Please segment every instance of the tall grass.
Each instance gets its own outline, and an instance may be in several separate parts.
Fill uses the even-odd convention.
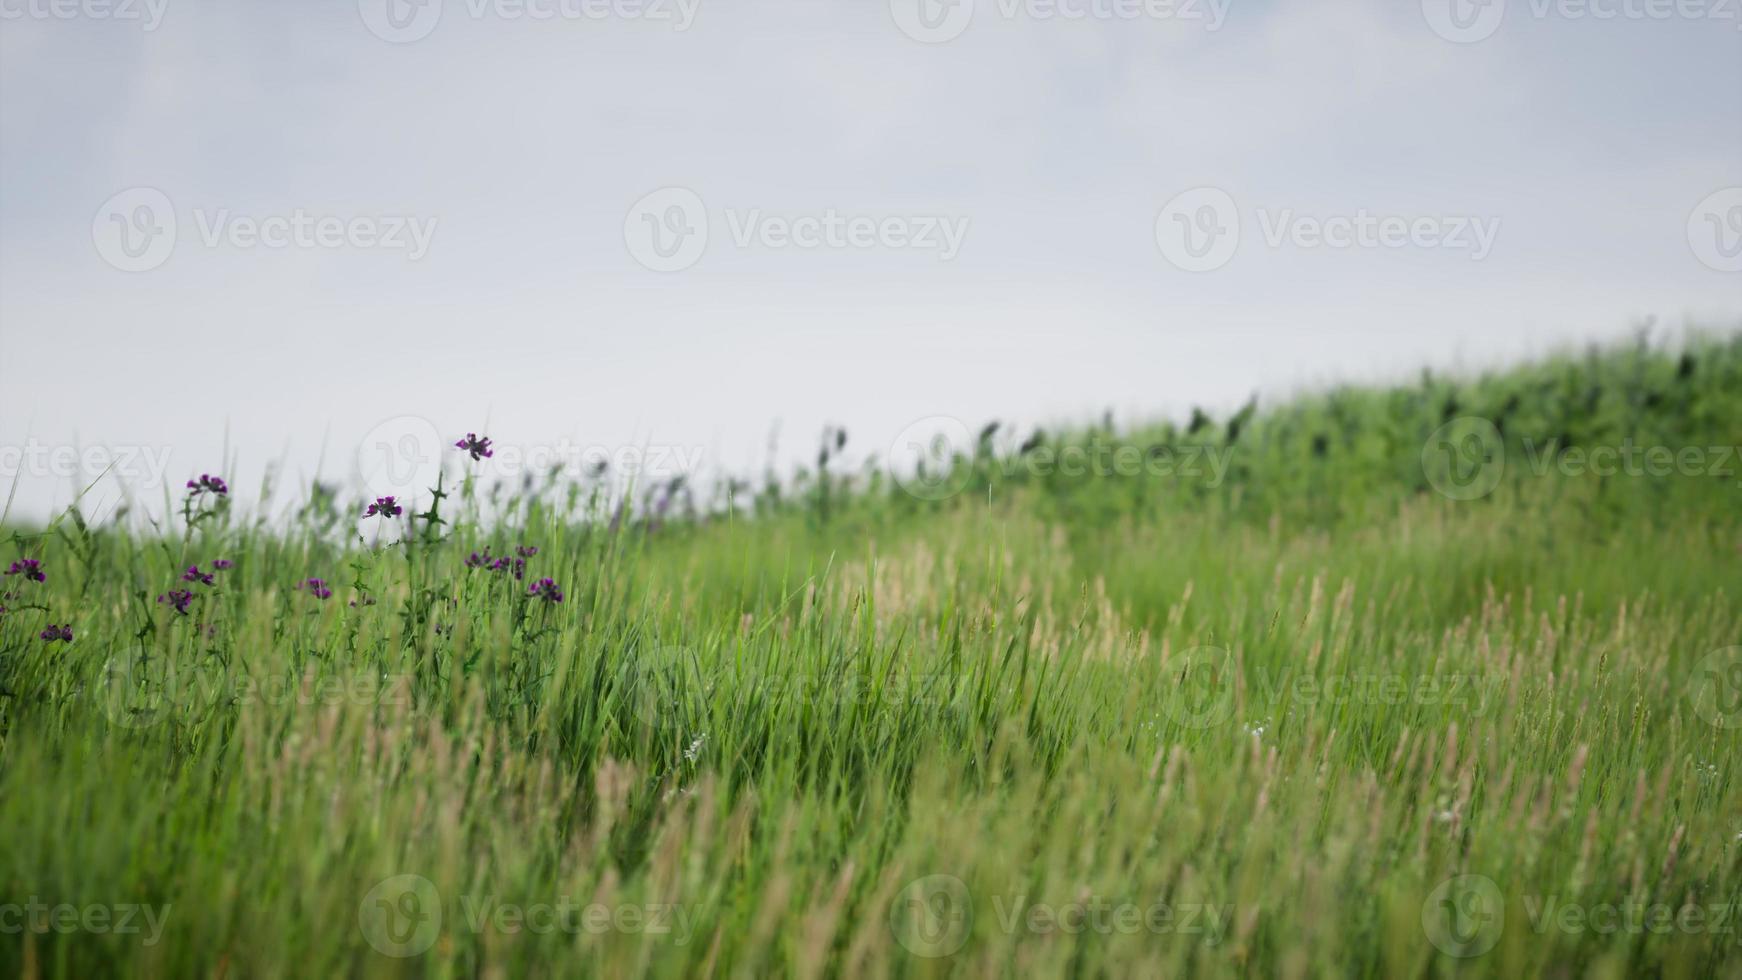
[[[481,522],[475,486],[392,546],[346,541],[344,521],[269,527],[202,500],[205,518],[161,534],[85,526],[76,514],[11,536],[17,556],[41,558],[47,583],[7,578],[0,656],[0,971],[20,976],[685,975],[1741,975],[1742,795],[1735,779],[1742,667],[1742,530],[1736,472],[1641,476],[1532,471],[1526,445],[1715,447],[1742,443],[1742,340],[1620,349],[1461,382],[1428,378],[1410,389],[1340,391],[1225,421],[1046,435],[1020,450],[991,435],[950,462],[955,495],[919,501],[885,475],[816,473],[718,508],[617,522],[584,496],[518,501],[498,523]],[[1031,461],[1042,449],[1094,443],[1229,449],[1227,478],[1061,474]],[[1491,492],[1450,500],[1422,455],[1443,425],[1474,416],[1496,425],[1507,467]],[[234,561],[180,613],[155,598],[217,557]],[[472,552],[507,555],[536,544],[523,578],[466,564]],[[560,605],[527,594],[546,575],[566,593]],[[72,643],[40,639],[48,623],[73,625]],[[313,576],[329,583],[328,600],[295,586]]]

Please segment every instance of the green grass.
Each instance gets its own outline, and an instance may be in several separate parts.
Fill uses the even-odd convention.
[[[400,545],[368,547],[330,516],[274,528],[221,505],[159,534],[86,526],[74,515],[12,534],[12,558],[41,558],[46,584],[6,577],[0,647],[0,972],[13,976],[664,975],[1742,976],[1742,793],[1736,778],[1742,658],[1742,460],[1661,476],[1531,469],[1542,446],[1732,447],[1742,442],[1742,337],[1603,350],[1475,378],[1333,392],[1228,420],[1047,435],[1021,450],[996,431],[950,462],[944,500],[917,500],[884,474],[821,465],[792,484],[767,483],[724,506],[612,526],[587,493],[523,496],[495,524],[477,520],[484,491],[465,485]],[[1058,473],[1045,454],[1093,446],[1208,446],[1230,454],[1226,476]],[[543,605],[508,574],[465,567],[469,552],[537,544],[526,578],[554,577],[567,599]],[[154,598],[218,557],[234,560],[181,616]],[[1493,423],[1496,443],[1466,443],[1471,416]],[[1490,492],[1465,492],[1497,458],[1506,466]],[[39,640],[47,623],[72,623],[73,643]],[[294,586],[313,575],[333,585],[326,602]],[[74,905],[75,922],[29,906]]]

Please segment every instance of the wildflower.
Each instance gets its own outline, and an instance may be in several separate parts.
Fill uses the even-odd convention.
[[[209,491],[217,495],[227,495],[228,490],[227,485],[223,479],[209,474],[203,474],[196,480],[189,480],[186,485],[188,489],[192,491],[195,496],[203,492]]]
[[[355,608],[362,606],[371,606],[376,605],[377,601],[374,597],[365,595],[361,600],[351,600],[348,606]]]
[[[212,568],[216,571],[222,571],[227,570],[233,567],[233,561],[226,559],[216,559],[211,562]]]
[[[195,596],[193,592],[183,589],[176,589],[160,595],[156,598],[158,603],[171,605],[176,612],[185,615],[189,613],[189,607]]]
[[[529,595],[543,599],[548,603],[559,603],[563,602],[563,595],[552,578],[546,577],[539,580],[529,588]]]
[[[466,437],[455,444],[457,448],[469,453],[474,461],[494,456],[491,446],[492,440],[487,437],[481,438],[474,433],[468,433]]]
[[[187,582],[199,582],[205,585],[210,586],[214,584],[214,575],[210,573],[201,573],[197,565],[192,565],[187,568],[182,577],[182,581]]]
[[[39,633],[40,638],[49,642],[61,641],[70,643],[74,638],[74,634],[70,624],[57,626],[52,624]]]
[[[399,516],[403,511],[403,507],[397,504],[395,496],[385,496],[376,498],[374,503],[370,504],[363,517],[382,516],[389,518]]]
[[[323,600],[329,599],[332,593],[323,579],[317,578],[310,578],[298,584],[297,589],[305,589],[318,599]]]
[[[13,562],[4,574],[9,575],[22,574],[26,579],[41,583],[46,581],[46,574],[41,571],[39,559],[21,559]]]
[[[520,545],[516,547],[516,553],[522,559],[534,557],[538,554],[539,549],[535,546]]]
[[[515,558],[512,566],[513,574],[517,581],[523,581],[526,562],[524,558]]]

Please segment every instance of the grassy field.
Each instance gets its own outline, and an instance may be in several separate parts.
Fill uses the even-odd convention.
[[[1742,337],[1598,349],[1484,376],[1338,391],[1216,419],[1040,434],[994,430],[918,477],[842,468],[832,433],[811,472],[694,503],[676,486],[653,487],[652,507],[616,512],[587,487],[535,486],[481,521],[488,493],[473,477],[358,524],[366,503],[319,498],[288,528],[249,515],[250,487],[189,491],[186,511],[158,534],[87,525],[75,514],[8,533],[0,639],[0,973],[13,976],[993,976],[1742,976],[1742,752]],[[454,473],[489,471],[453,448]]]

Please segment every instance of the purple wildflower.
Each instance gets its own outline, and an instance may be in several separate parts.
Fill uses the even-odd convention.
[[[329,599],[332,593],[323,579],[317,578],[310,578],[298,584],[298,589],[305,589],[318,599],[323,600]]]
[[[397,504],[395,496],[385,496],[376,498],[374,503],[370,504],[363,517],[383,516],[389,518],[399,516],[403,511],[403,507]]]
[[[562,603],[563,595],[552,578],[546,577],[539,580],[529,588],[529,595],[543,599],[548,603]]]
[[[455,444],[457,448],[469,453],[474,461],[494,456],[491,446],[492,439],[486,437],[480,437],[473,433],[468,433],[466,437]]]
[[[212,568],[216,571],[224,571],[233,567],[233,561],[226,559],[216,559],[211,562]]]
[[[182,577],[182,581],[187,582],[199,582],[205,585],[210,586],[214,584],[214,576],[210,573],[202,573],[199,569],[197,565],[192,565],[187,568]]]
[[[46,574],[41,571],[39,559],[21,559],[13,562],[4,574],[9,575],[22,574],[26,579],[41,583],[46,581]]]
[[[189,480],[186,485],[188,489],[192,491],[195,496],[203,492],[209,491],[217,495],[227,495],[228,490],[227,485],[223,479],[209,474],[203,474],[196,480]]]
[[[61,641],[70,643],[74,638],[74,634],[70,624],[58,625],[51,624],[39,633],[40,638],[49,642]]]
[[[523,580],[526,563],[525,558],[515,558],[512,567],[514,577],[518,580]]]
[[[521,545],[516,548],[517,555],[522,558],[530,558],[537,555],[539,550],[536,546]]]
[[[487,547],[481,554],[478,552],[472,552],[465,561],[466,567],[475,568],[489,568],[494,560]]]
[[[190,605],[195,597],[193,592],[182,589],[176,589],[157,596],[157,602],[171,605],[175,611],[183,615],[188,614]]]

